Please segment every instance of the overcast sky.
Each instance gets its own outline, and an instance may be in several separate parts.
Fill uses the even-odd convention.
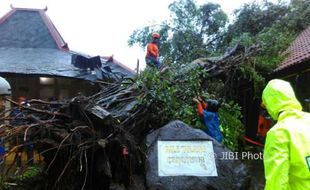
[[[136,68],[137,58],[144,67],[144,50],[139,47],[134,47],[128,48],[127,41],[133,30],[158,23],[169,18],[169,13],[168,6],[174,0],[0,0],[0,15],[2,16],[10,10],[11,3],[14,7],[39,8],[49,7],[47,13],[64,39],[68,44],[70,49],[88,54],[93,56],[98,55],[108,56],[114,54],[114,58],[131,68]],[[201,0],[195,0],[200,4],[207,2],[214,2],[220,4],[223,10],[232,18],[232,13],[234,9],[238,8],[245,3],[253,0],[211,0],[207,1]]]

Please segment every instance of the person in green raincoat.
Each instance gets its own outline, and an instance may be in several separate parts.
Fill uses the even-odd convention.
[[[310,190],[310,114],[302,111],[302,106],[298,101],[291,86],[288,82],[278,79],[274,79],[269,82],[263,91],[262,100],[268,112],[273,119],[277,121],[276,125],[271,128],[268,132],[264,152],[264,164],[266,183],[265,190]]]

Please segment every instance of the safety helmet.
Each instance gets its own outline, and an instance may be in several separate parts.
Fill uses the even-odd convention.
[[[207,106],[207,110],[211,112],[217,112],[220,107],[220,104],[217,100],[209,99],[207,101],[206,99]]]
[[[9,83],[4,78],[0,77],[0,95],[11,95],[11,87]]]
[[[156,39],[160,38],[160,34],[158,33],[153,33],[152,36],[152,38],[158,38]]]

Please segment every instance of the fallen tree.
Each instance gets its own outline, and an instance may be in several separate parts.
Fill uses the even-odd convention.
[[[34,145],[35,149],[44,157],[44,169],[38,178],[27,182],[15,181],[20,187],[38,189],[109,189],[112,183],[121,184],[126,188],[137,189],[138,184],[136,176],[143,177],[146,156],[143,147],[143,142],[147,134],[172,120],[179,119],[190,125],[198,128],[202,126],[192,102],[192,97],[205,94],[206,98],[214,98],[218,92],[208,89],[210,80],[221,80],[225,86],[220,91],[232,88],[236,79],[234,74],[243,66],[251,64],[250,59],[256,48],[248,49],[238,46],[223,58],[213,60],[209,59],[199,59],[188,65],[181,67],[174,64],[169,64],[160,70],[148,68],[135,79],[127,79],[113,83],[106,83],[100,92],[89,97],[79,96],[72,99],[55,102],[47,102],[40,100],[29,100],[27,105],[21,105],[11,100],[9,100],[21,114],[14,117],[9,116],[0,118],[3,121],[10,121],[10,124],[1,125],[0,137],[13,145],[7,154],[20,151],[30,145]],[[243,129],[240,120],[240,108],[233,103],[227,103],[222,98],[222,125],[224,129],[224,136],[237,146]],[[12,167],[8,167],[4,174],[9,173]],[[47,183],[39,183],[42,179]],[[233,149],[238,147],[228,146]]]

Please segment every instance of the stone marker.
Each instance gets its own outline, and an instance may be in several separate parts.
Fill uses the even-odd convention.
[[[192,128],[180,121],[174,121],[148,135],[146,144],[148,149],[146,162],[147,166],[146,177],[147,188],[151,190],[229,190],[237,190],[248,189],[250,182],[250,178],[247,167],[241,163],[237,154],[232,152],[206,134],[206,133],[201,130]],[[158,141],[164,142],[171,141],[188,141],[189,144],[198,140],[202,142],[212,141],[214,152],[214,156],[209,158],[215,160],[217,176],[190,176],[186,175],[178,176],[159,176],[158,159]],[[184,159],[179,168],[181,168],[187,164],[188,159]],[[192,173],[185,167],[184,169],[185,173]],[[180,151],[173,149],[172,152]],[[191,156],[191,153],[187,154]],[[161,169],[165,171],[165,168]]]

